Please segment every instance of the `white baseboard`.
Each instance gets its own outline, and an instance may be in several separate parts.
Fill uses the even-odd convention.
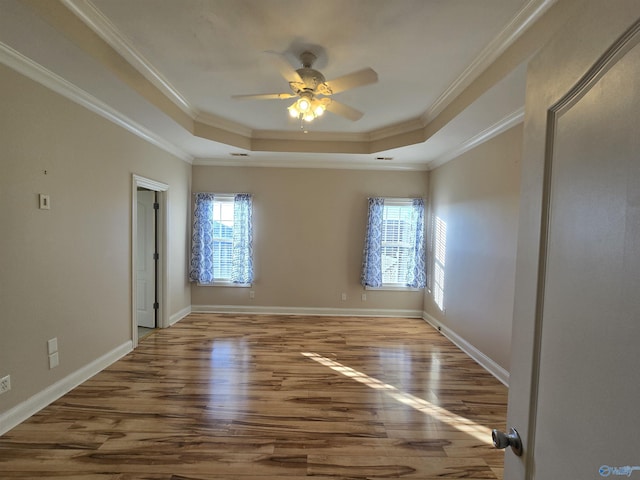
[[[45,389],[41,391],[7,411],[0,414],[0,435],[2,435],[33,415],[68,392],[132,351],[132,342],[128,341],[123,344],[79,369]]]
[[[186,307],[170,316],[169,319],[169,326],[173,325],[191,313],[192,309],[193,308],[189,305],[190,306]]]
[[[422,318],[440,332],[465,353],[507,387],[509,386],[509,372],[502,367],[466,340],[447,327],[443,325],[437,320],[426,312],[423,311]]]
[[[192,305],[191,310],[194,313],[224,313],[247,314],[282,315],[301,315],[324,316],[351,316],[374,317],[391,317],[414,318],[423,318],[420,310],[372,309],[329,308],[286,307],[280,306],[255,306],[233,305]]]

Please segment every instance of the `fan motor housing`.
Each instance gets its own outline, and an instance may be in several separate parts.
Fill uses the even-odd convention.
[[[296,71],[302,80],[302,82],[306,88],[316,91],[315,90],[319,85],[325,83],[325,79],[324,75],[320,72],[312,68],[303,67],[297,70]]]

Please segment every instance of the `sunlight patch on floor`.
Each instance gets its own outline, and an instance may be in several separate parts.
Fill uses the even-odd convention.
[[[395,387],[379,380],[364,373],[315,353],[305,352],[301,352],[302,355],[343,375],[369,387],[380,391],[399,402],[406,405],[447,424],[463,432],[472,436],[483,443],[492,444],[491,430],[487,427],[480,425],[464,417],[455,414],[443,408],[433,404],[423,399],[402,391]]]

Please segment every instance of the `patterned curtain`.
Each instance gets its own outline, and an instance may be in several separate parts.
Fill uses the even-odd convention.
[[[244,284],[252,283],[253,277],[252,248],[252,198],[250,194],[236,194],[234,200],[234,222],[232,256],[232,270],[231,279],[233,283]]]
[[[415,228],[415,232],[412,231],[412,237],[415,239],[412,245],[409,258],[407,286],[414,288],[424,288],[426,285],[426,258],[425,249],[424,200],[420,198],[417,198],[412,200],[412,223]]]
[[[368,199],[368,218],[363,255],[363,261],[361,279],[362,286],[378,287],[382,286],[382,259],[381,255],[382,245],[382,234],[384,203],[384,198],[373,197]]]
[[[193,226],[191,260],[189,274],[189,280],[204,284],[212,284],[214,279],[213,264],[213,250],[212,246],[213,232],[213,214],[214,194],[208,193],[197,193],[195,196],[195,202]]]

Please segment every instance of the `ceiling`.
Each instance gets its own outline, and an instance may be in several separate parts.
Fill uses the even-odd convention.
[[[553,4],[554,0],[295,0],[0,0],[0,61],[67,96],[189,162],[198,164],[400,169],[427,170],[441,164],[522,120],[527,56],[512,62],[509,70],[477,86],[479,77]],[[299,68],[298,55],[308,49],[318,57],[314,65],[328,80],[368,67],[377,71],[379,82],[336,94],[333,98],[365,113],[355,122],[328,112],[302,128],[299,121],[288,117],[287,108],[294,100],[236,100],[232,95],[289,92],[288,82],[279,74],[278,59],[284,59],[294,68]]]

